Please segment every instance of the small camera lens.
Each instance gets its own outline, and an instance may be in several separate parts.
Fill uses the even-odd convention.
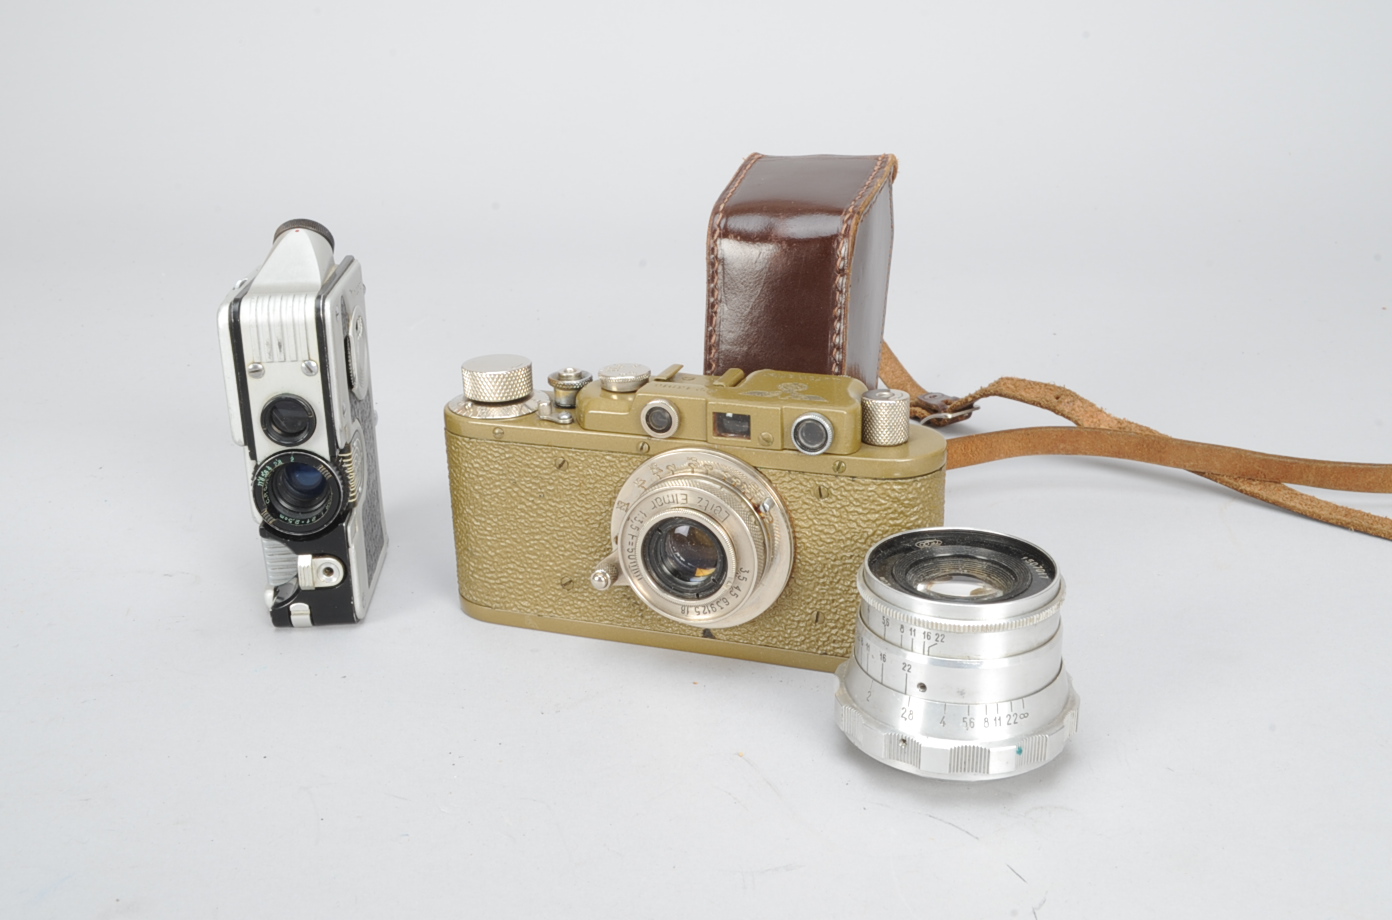
[[[290,451],[272,456],[259,467],[253,479],[253,500],[266,524],[278,532],[294,536],[306,536],[321,532],[333,524],[345,506],[345,498],[341,481],[331,466],[313,454]]]
[[[716,594],[724,582],[727,563],[725,551],[714,533],[706,526],[689,518],[675,517],[658,522],[645,536],[643,548],[644,561],[648,572],[661,589],[674,596],[690,600],[700,600]]]
[[[278,444],[289,446],[301,445],[313,435],[316,425],[316,417],[313,407],[301,397],[289,394],[282,394],[270,400],[263,409],[261,419],[262,429],[270,439]]]
[[[290,462],[279,468],[272,474],[270,485],[271,495],[274,505],[291,517],[312,517],[323,510],[329,499],[328,479],[317,469],[302,462]]]
[[[810,455],[817,455],[826,451],[830,445],[833,433],[831,423],[823,416],[817,413],[810,413],[797,419],[792,426],[792,439],[799,452]]]

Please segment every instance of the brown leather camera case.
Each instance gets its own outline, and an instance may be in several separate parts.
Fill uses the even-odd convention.
[[[705,374],[718,375],[733,367],[749,372],[761,369],[848,375],[861,379],[868,387],[877,387],[893,231],[891,190],[898,163],[894,155],[772,157],[755,153],[747,158],[715,205],[709,222]]]

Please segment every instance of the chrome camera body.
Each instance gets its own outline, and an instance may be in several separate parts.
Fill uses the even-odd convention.
[[[270,254],[253,276],[238,283],[222,302],[217,319],[233,440],[245,449],[253,515],[258,523],[267,575],[266,602],[273,624],[288,627],[352,623],[364,618],[383,564],[387,544],[379,482],[374,409],[368,359],[364,285],[360,264],[350,255],[335,264],[333,237],[325,227],[312,221],[295,220],[278,227]]]

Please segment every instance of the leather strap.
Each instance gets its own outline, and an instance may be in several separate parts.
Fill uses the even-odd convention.
[[[1006,377],[946,405],[948,414],[965,411],[987,396],[1001,396],[1051,411],[1074,423],[1078,428],[1051,427],[1018,429],[948,439],[948,469],[957,468],[1013,457],[1036,455],[1090,455],[1132,460],[1185,469],[1242,493],[1315,519],[1392,541],[1392,519],[1326,501],[1290,488],[1286,483],[1349,491],[1392,493],[1392,465],[1313,460],[1281,456],[1172,438],[1148,427],[1111,414],[1071,390],[1056,385]],[[880,371],[886,385],[909,392],[915,398],[925,393],[885,344]]]
[[[953,405],[961,402],[960,398],[937,392],[920,392],[919,386],[886,343],[881,342],[880,378],[889,386],[909,393],[912,401],[910,411],[911,417],[933,427],[944,427],[970,418],[976,406],[970,405],[955,412],[951,411]]]

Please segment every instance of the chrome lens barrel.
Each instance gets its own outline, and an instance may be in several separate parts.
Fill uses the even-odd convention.
[[[686,625],[710,629],[738,626],[757,617],[779,598],[790,577],[794,544],[790,516],[773,486],[757,469],[729,455],[699,447],[660,453],[638,468],[619,490],[610,523],[614,554],[604,560],[591,578],[594,585],[604,590],[612,583],[627,584],[644,603],[661,615]]]
[[[1059,612],[1064,598],[1063,581],[1053,560],[1037,547],[1011,536],[960,528],[930,528],[890,536],[871,549],[857,578],[861,600],[853,656],[837,670],[836,716],[839,726],[854,744],[874,759],[914,774],[957,780],[979,780],[1014,775],[1039,767],[1059,754],[1076,730],[1078,697],[1063,666]]]

